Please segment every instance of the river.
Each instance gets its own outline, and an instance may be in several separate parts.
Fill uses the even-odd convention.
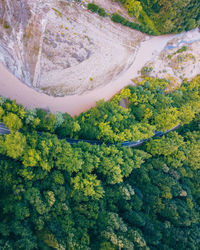
[[[27,108],[39,108],[48,109],[53,113],[57,111],[66,112],[73,116],[79,114],[84,111],[88,110],[89,108],[94,107],[97,101],[101,99],[108,100],[121,89],[125,86],[132,84],[131,78],[132,79],[138,76],[138,71],[149,61],[153,60],[153,58],[166,48],[169,49],[167,43],[172,39],[181,35],[167,35],[163,36],[151,37],[149,39],[141,43],[137,54],[133,63],[128,70],[119,75],[117,78],[110,82],[106,85],[84,93],[80,95],[75,95],[60,97],[54,97],[38,92],[31,88],[21,82],[0,63],[0,95],[12,99],[16,99],[17,103],[21,104]],[[196,30],[185,32],[184,36],[188,43],[191,41],[200,39],[200,33]]]

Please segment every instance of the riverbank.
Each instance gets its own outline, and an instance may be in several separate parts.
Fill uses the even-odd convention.
[[[147,62],[151,60],[164,49],[168,41],[172,39],[175,35],[166,35],[168,36],[149,37],[149,40],[142,42],[135,57],[134,61],[126,71],[118,75],[117,78],[106,85],[102,87],[99,87],[91,91],[88,91],[81,95],[73,95],[61,97],[54,97],[38,92],[22,83],[5,68],[0,64],[0,95],[12,99],[16,99],[17,103],[21,104],[27,108],[39,108],[48,109],[53,113],[57,111],[66,112],[73,116],[79,114],[84,111],[88,110],[90,108],[95,106],[97,101],[104,98],[106,100],[110,99],[111,97],[121,89],[126,86],[132,84],[131,80],[139,75],[139,71]]]
[[[183,79],[186,78],[190,80],[194,78],[196,75],[200,74],[200,33],[198,29],[196,29],[191,31],[182,33],[175,36],[167,45],[162,52],[157,55],[152,61],[148,62],[145,66],[152,69],[148,76],[159,78],[163,78],[170,81],[170,85],[172,85],[168,87],[172,90],[182,83]]]

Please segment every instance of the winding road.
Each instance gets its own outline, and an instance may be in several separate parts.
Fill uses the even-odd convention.
[[[175,130],[179,127],[180,127],[180,124],[177,125],[171,129],[167,130],[164,132],[158,131],[160,132],[155,132],[154,136],[150,138],[142,140],[134,141],[130,141],[132,142],[127,141],[122,143],[118,143],[112,144],[113,143],[107,144],[106,144],[107,146],[114,145],[119,145],[123,147],[135,147],[140,145],[154,137],[159,136],[161,136]],[[92,145],[100,145],[105,143],[97,140],[89,140],[77,139],[73,139],[67,138],[66,141],[71,145],[76,143],[83,142],[88,143]],[[10,132],[8,128],[2,123],[0,123],[0,134],[7,135],[5,134],[10,134]],[[41,134],[41,132],[37,132],[40,134]]]
[[[2,135],[9,134],[10,133],[9,129],[6,127],[5,126],[3,123],[0,123],[0,134],[4,134]]]

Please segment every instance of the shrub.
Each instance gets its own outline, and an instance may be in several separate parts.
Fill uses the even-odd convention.
[[[177,50],[176,53],[181,53],[187,50],[187,46],[183,46],[183,47]]]
[[[106,12],[103,8],[99,8],[98,11],[98,13],[99,15],[104,17],[108,15],[107,14]]]
[[[89,3],[87,6],[90,11],[94,12],[98,12],[99,8],[99,6],[97,6],[97,5],[93,3]]]
[[[114,22],[118,23],[122,23],[123,22],[125,18],[124,18],[118,14],[117,13],[113,13],[111,17],[111,20]]]
[[[113,13],[111,17],[111,19],[113,22],[120,23],[125,26],[129,27],[129,28],[137,30],[142,32],[145,33],[152,35],[156,35],[154,31],[147,27],[143,25],[136,23],[131,22],[126,19],[120,15],[116,13]]]
[[[143,75],[146,75],[152,71],[154,69],[151,67],[145,67],[147,66],[143,67],[141,70],[141,74]]]
[[[9,26],[8,22],[5,21],[3,26],[5,29],[9,29],[10,28],[10,24]]]

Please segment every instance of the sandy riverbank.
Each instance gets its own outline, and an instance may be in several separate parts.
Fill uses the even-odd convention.
[[[12,99],[16,99],[17,103],[21,104],[27,108],[41,108],[48,109],[52,112],[60,111],[62,112],[66,112],[72,115],[77,115],[95,105],[97,101],[104,98],[106,100],[110,99],[112,96],[125,86],[126,86],[132,83],[131,79],[135,78],[138,74],[138,71],[149,61],[153,59],[157,54],[163,50],[169,40],[170,40],[175,36],[170,35],[164,36],[152,37],[148,40],[142,43],[140,47],[133,63],[126,71],[121,74],[113,81],[102,87],[99,87],[91,91],[89,91],[81,95],[74,95],[62,97],[53,97],[36,91],[30,88],[22,83],[5,68],[0,64],[0,95]]]
[[[166,48],[154,58],[155,59],[144,66],[148,67],[152,67],[153,70],[149,73],[150,76],[170,80],[171,84],[171,87],[176,87],[178,83],[179,86],[184,78],[186,78],[190,80],[200,73],[200,33],[198,29],[194,30],[177,35],[174,39],[172,39]]]

